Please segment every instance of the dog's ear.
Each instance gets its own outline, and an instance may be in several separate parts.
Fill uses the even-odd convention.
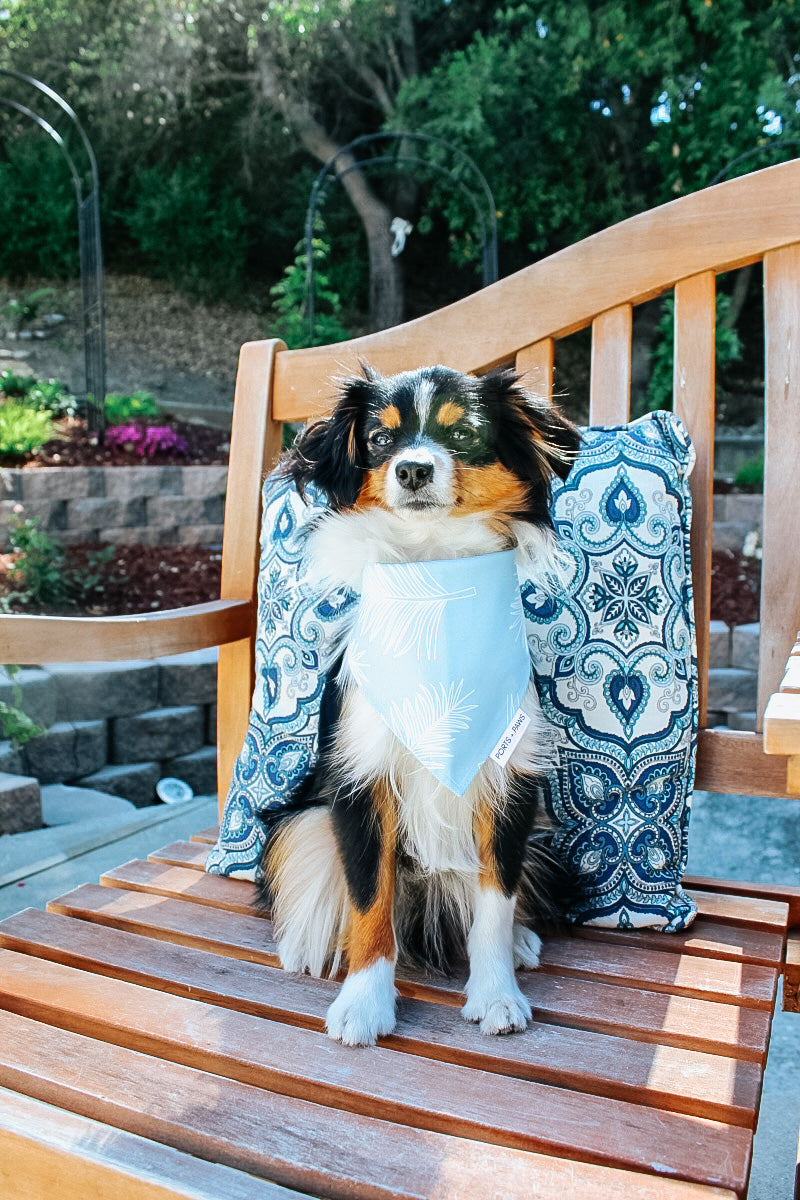
[[[501,368],[490,372],[478,381],[492,413],[497,438],[495,449],[500,461],[520,478],[535,486],[548,481],[551,474],[566,479],[582,443],[579,431],[555,406],[539,397],[526,393],[519,384],[519,377],[512,368]]]
[[[320,420],[306,427],[297,438],[285,462],[284,470],[294,481],[302,496],[307,484],[314,483],[321,487],[327,494],[331,508],[337,511],[353,507],[361,489],[365,469],[359,431],[367,393],[370,385],[367,379],[355,378],[345,381],[340,398],[331,416]]]

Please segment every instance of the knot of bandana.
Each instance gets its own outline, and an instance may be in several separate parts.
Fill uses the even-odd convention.
[[[519,709],[532,674],[513,550],[453,560],[371,565],[365,570],[357,619],[345,661],[354,681],[378,715],[424,767],[455,793],[462,796],[483,763],[503,742],[503,735],[528,722],[519,720]]]

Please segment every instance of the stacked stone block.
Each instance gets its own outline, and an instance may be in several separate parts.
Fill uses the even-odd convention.
[[[121,797],[140,807],[157,802],[155,788],[159,778],[170,776],[184,779],[198,795],[216,790],[215,708],[217,651],[213,649],[165,658],[112,664],[54,664],[24,669],[18,675],[23,709],[48,731],[17,749],[0,742],[0,830],[13,831],[2,822],[4,811],[3,786],[9,787],[8,808],[25,800],[24,824],[16,828],[34,828],[36,800],[29,785],[70,784]],[[14,700],[11,682],[0,671],[0,699]]]
[[[751,731],[755,729],[756,718],[759,641],[760,627],[758,623],[737,626],[733,631],[723,622],[714,620],[711,624],[708,705],[708,722],[710,726],[726,725],[733,729]]]
[[[40,526],[64,544],[77,542],[150,545],[221,544],[227,466],[175,466],[61,468],[3,469],[0,473],[0,551],[9,549],[7,529],[9,517],[39,518]]]

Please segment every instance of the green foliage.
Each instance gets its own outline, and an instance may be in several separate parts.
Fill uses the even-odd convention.
[[[78,401],[59,380],[52,379],[38,382],[34,376],[19,376],[7,369],[0,372],[0,393],[9,399],[16,401],[19,407],[26,407],[44,413],[56,418],[75,415],[78,408]]]
[[[734,481],[736,487],[744,491],[759,493],[763,492],[764,480],[764,455],[763,450],[760,454],[742,463],[736,473]]]
[[[38,316],[44,301],[50,299],[55,296],[55,289],[51,287],[42,287],[20,297],[10,297],[5,306],[5,314],[11,320],[12,329],[17,335]]]
[[[22,457],[38,449],[53,437],[55,433],[50,414],[44,411],[39,411],[23,403],[13,402],[0,403],[0,456]]]
[[[40,726],[24,713],[21,707],[23,701],[22,690],[16,679],[20,667],[13,665],[6,665],[4,669],[7,677],[12,683],[13,704],[9,704],[5,701],[0,701],[0,734],[11,742],[12,748],[16,748],[47,731]]]
[[[75,191],[66,165],[57,147],[42,133],[35,131],[4,145],[5,155],[0,164],[0,228],[4,232],[0,242],[0,274],[14,280],[21,280],[30,275],[64,279],[74,277],[78,271],[78,235]],[[24,314],[25,302],[23,298],[20,309],[9,315],[22,327],[29,318]]]
[[[332,288],[329,274],[326,269],[330,252],[329,244],[319,231],[311,241],[314,264],[315,309],[313,341],[309,335],[309,324],[306,314],[307,286],[305,242],[299,242],[296,248],[298,252],[293,262],[285,269],[283,279],[271,289],[275,310],[278,315],[270,328],[274,335],[282,338],[290,349],[313,345],[323,345],[348,339],[350,333],[341,321],[341,300]]]
[[[65,572],[65,557],[63,548],[55,542],[40,527],[39,517],[9,521],[8,532],[11,551],[18,556],[9,569],[9,579],[15,586],[11,598],[26,604],[61,607],[68,603],[69,590]]]
[[[136,176],[137,193],[133,208],[125,217],[126,224],[143,254],[149,270],[202,299],[212,300],[231,295],[241,282],[246,248],[245,212],[241,201],[227,184],[212,183],[210,163],[196,156],[188,163],[179,164],[169,175],[159,168],[142,169]]]
[[[105,413],[108,426],[124,425],[136,421],[145,421],[159,416],[160,410],[158,403],[154,395],[147,391],[140,390],[130,395],[122,394],[108,394],[105,399]]]
[[[108,573],[108,566],[115,553],[114,546],[106,546],[90,551],[79,565],[71,564],[63,547],[40,528],[39,517],[10,521],[8,532],[12,552],[17,556],[9,569],[9,576],[14,588],[6,601],[41,608],[67,608],[89,603],[101,593]]]
[[[658,327],[658,340],[651,358],[651,374],[646,397],[635,399],[632,407],[635,416],[639,416],[645,412],[671,408],[673,388],[674,332],[674,296],[668,296],[664,301]],[[728,326],[727,321],[730,311],[730,298],[721,292],[716,295],[716,361],[718,368],[741,358],[742,344],[736,331]]]

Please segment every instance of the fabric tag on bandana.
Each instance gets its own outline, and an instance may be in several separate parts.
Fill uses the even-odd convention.
[[[499,748],[516,721],[532,674],[513,550],[468,558],[368,566],[364,574],[358,613],[345,664],[363,695],[394,734],[435,777],[457,794],[462,796],[484,762]],[[503,761],[509,760],[514,746],[506,746]]]
[[[530,719],[524,711],[520,708],[489,756],[504,769],[512,755],[515,748],[530,723]]]

